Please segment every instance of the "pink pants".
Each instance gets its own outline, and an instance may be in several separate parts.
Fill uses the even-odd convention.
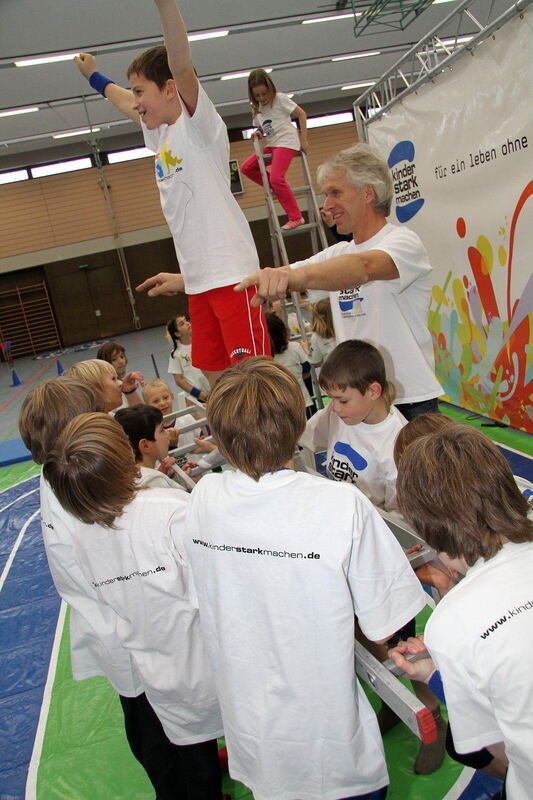
[[[264,147],[264,154],[272,153],[272,161],[270,166],[267,170],[270,187],[290,220],[297,220],[302,216],[293,192],[285,177],[291,161],[298,151],[283,147]],[[262,186],[262,179],[257,157],[254,153],[240,165],[240,169],[244,175]]]

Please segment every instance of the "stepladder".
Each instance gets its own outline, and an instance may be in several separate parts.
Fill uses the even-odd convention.
[[[255,138],[253,143],[262,179],[270,238],[273,255],[273,263],[276,268],[290,263],[285,242],[288,237],[305,234],[309,237],[308,257],[313,255],[328,247],[328,243],[322,221],[307,156],[304,151],[299,151],[297,157],[302,167],[302,185],[291,188],[298,201],[304,200],[307,213],[307,222],[292,229],[284,229],[280,223],[276,200],[269,183],[268,169],[271,159],[270,154],[264,154],[261,139]],[[297,322],[297,332],[293,331],[292,339],[308,342],[308,331],[302,311],[301,297],[293,292],[289,297],[281,301],[281,313],[287,326],[291,311]],[[311,379],[313,387],[313,398],[318,409],[323,407],[322,395],[314,368],[311,365]]]

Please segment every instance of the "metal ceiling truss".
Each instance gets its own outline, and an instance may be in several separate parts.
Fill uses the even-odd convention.
[[[449,15],[407,52],[372,86],[367,89],[353,104],[358,135],[361,141],[367,141],[366,127],[381,117],[395,104],[441,73],[466,51],[472,52],[478,44],[515,16],[522,13],[531,4],[533,0],[517,0],[504,12],[492,20],[494,2],[491,2],[484,22],[480,21],[469,9],[478,0],[463,0]],[[478,31],[465,42],[465,22],[473,24]],[[455,29],[455,34],[450,37],[449,29]]]
[[[362,2],[362,0],[351,0],[351,4],[354,15],[354,36],[357,37],[366,34],[384,33],[395,30],[403,30],[410,24],[427,8],[432,4],[434,0],[373,0],[373,2]]]

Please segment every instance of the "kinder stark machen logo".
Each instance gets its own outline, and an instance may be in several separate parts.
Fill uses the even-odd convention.
[[[406,140],[397,143],[392,149],[387,162],[392,174],[394,194],[396,206],[396,217],[401,224],[407,222],[415,216],[423,206],[425,201],[421,196],[416,173],[416,165],[414,161],[415,148],[413,142]]]

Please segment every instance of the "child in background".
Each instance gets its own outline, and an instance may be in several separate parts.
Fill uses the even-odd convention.
[[[396,437],[406,421],[393,404],[395,390],[386,378],[383,358],[377,349],[369,343],[358,340],[348,340],[338,345],[327,358],[321,369],[319,383],[333,401],[310,420],[300,443],[314,451],[327,449],[326,474],[334,480],[354,483],[377,507],[387,510],[396,508],[395,487],[397,472],[393,457],[393,450]]]
[[[490,757],[509,762],[505,788],[509,800],[524,800],[530,797],[533,768],[533,636],[531,591],[533,568],[533,522],[528,519],[528,503],[517,487],[506,459],[485,435],[467,425],[453,423],[432,434],[424,436],[411,443],[400,458],[398,478],[398,498],[400,511],[447,565],[465,577],[449,591],[433,612],[426,626],[424,640],[433,661],[406,662],[402,655],[410,646],[401,645],[391,656],[408,674],[433,686],[435,668],[440,670],[455,748],[464,755],[486,747]]]
[[[168,739],[159,720],[144,693],[144,687],[128,651],[123,646],[117,634],[115,617],[111,609],[99,602],[95,588],[81,570],[76,557],[74,535],[78,521],[63,509],[46,480],[41,474],[40,486],[41,529],[49,567],[58,594],[70,607],[69,629],[72,673],[74,680],[78,681],[97,676],[104,676],[118,694],[123,712],[126,736],[132,753],[145,769],[157,795],[162,800],[175,800],[181,770],[177,749]],[[69,422],[80,414],[104,410],[104,398],[96,385],[98,380],[84,381],[64,376],[40,384],[31,390],[23,401],[19,422],[21,436],[37,464],[43,464],[58,438]],[[102,364],[105,371],[110,368],[108,362],[81,362],[92,367]]]
[[[94,589],[97,606],[111,616],[118,640],[129,656],[150,704],[158,716],[175,752],[173,798],[190,797],[221,799],[221,778],[216,738],[223,732],[211,671],[201,637],[198,615],[186,599],[188,578],[181,541],[189,495],[180,489],[137,489],[138,471],[126,433],[115,420],[107,415],[91,413],[78,416],[67,425],[44,462],[43,473],[64,510],[77,520],[72,532],[76,563],[85,579]],[[169,764],[163,759],[159,766],[163,774],[169,770]]]
[[[175,447],[188,445],[191,449],[191,453],[208,455],[213,453],[213,466],[218,463],[218,454],[216,445],[200,438],[201,428],[181,433],[176,417],[169,423],[164,423],[164,427],[169,433],[170,446]],[[174,396],[166,382],[161,379],[152,379],[146,383],[143,389],[143,397],[146,403],[160,410],[163,416],[172,413]],[[196,421],[192,415],[187,414],[179,417],[179,422],[183,427]],[[180,467],[189,460],[190,454],[186,454],[176,460]]]
[[[139,404],[133,407],[119,409],[115,416],[116,421],[121,425],[129,439],[134,455],[135,463],[140,467],[140,479],[137,483],[139,487],[153,488],[157,487],[166,488],[175,488],[179,485],[170,477],[172,466],[176,460],[168,456],[169,442],[169,433],[163,424],[163,416],[160,410],[152,405],[144,404]],[[160,466],[156,468],[158,462]]]
[[[320,366],[323,362],[336,346],[335,333],[333,325],[333,319],[329,297],[318,301],[310,306],[312,317],[310,342],[309,357],[309,362],[314,366]]]
[[[308,152],[306,113],[302,108],[292,101],[288,95],[278,92],[272,80],[264,69],[256,69],[251,71],[248,77],[248,94],[252,109],[253,124],[261,130],[254,133],[252,138],[265,138],[267,144],[263,149],[264,155],[272,154],[271,166],[267,170],[270,187],[288,216],[288,222],[283,225],[282,229],[294,229],[305,223],[292,190],[285,178],[286,173],[294,156],[301,150]],[[255,153],[241,164],[241,171],[247,177],[262,186],[262,179],[257,157]],[[299,133],[291,123],[292,113],[298,117],[300,127]]]
[[[173,349],[169,358],[168,372],[173,375],[174,381],[180,389],[202,401],[206,401],[209,390],[209,384],[202,371],[193,366],[191,357],[192,343],[192,327],[190,322],[184,315],[179,315],[170,319],[167,324],[167,332],[173,344]]]
[[[307,417],[310,417],[316,410],[314,403],[304,382],[304,377],[308,377],[310,370],[308,358],[300,342],[290,341],[290,334],[283,320],[274,313],[269,312],[266,316],[268,330],[271,342],[271,347],[274,360],[287,368],[297,381],[304,399]]]
[[[106,361],[112,365],[121,381],[126,381],[128,388],[125,392],[123,387],[124,400],[127,401],[127,405],[134,405],[142,401],[137,392],[137,381],[142,385],[145,377],[139,372],[134,372],[126,373],[127,361],[126,352],[124,347],[118,343],[113,341],[108,341],[99,347],[96,356],[97,359]],[[131,383],[134,378],[135,382]]]
[[[96,356],[97,359],[108,361],[115,369],[120,380],[122,380],[126,373],[127,360],[125,348],[117,342],[111,341],[107,341],[98,348]]]
[[[192,574],[191,597],[198,605],[204,638],[213,664],[228,750],[230,775],[249,786],[257,800],[358,798],[384,799],[388,777],[376,718],[354,672],[354,611],[370,639],[385,640],[425,605],[424,594],[397,541],[368,500],[352,486],[294,471],[293,452],[305,425],[305,405],[295,379],[287,369],[269,359],[253,357],[227,370],[211,391],[207,405],[208,421],[224,457],[237,470],[203,477],[192,493],[188,511],[185,544]]]

